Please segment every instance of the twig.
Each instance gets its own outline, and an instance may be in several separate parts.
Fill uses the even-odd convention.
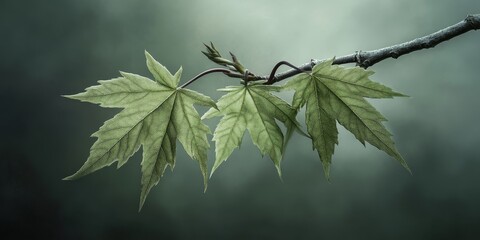
[[[417,38],[413,40],[380,49],[368,51],[358,51],[352,54],[347,55],[335,58],[333,64],[341,64],[354,63],[363,68],[367,68],[379,62],[388,58],[393,58],[395,59],[401,56],[418,50],[431,48],[442,42],[446,41],[472,30],[476,30],[480,29],[480,14],[473,15],[470,15],[460,22],[423,37]],[[272,78],[269,76],[254,76],[253,79],[258,80],[264,80],[273,79],[267,83],[271,84],[285,79],[306,71],[310,71],[315,65],[327,59],[321,60],[313,60],[300,66],[278,74]],[[242,78],[244,75],[236,74],[229,74],[230,77],[238,78]]]
[[[442,42],[446,41],[472,30],[476,30],[480,29],[480,14],[469,15],[463,20],[455,24],[428,35],[409,41],[380,49],[368,51],[356,51],[355,53],[335,58],[333,64],[340,64],[355,63],[359,66],[365,69],[375,64],[388,58],[397,58],[401,56],[418,50],[431,48]],[[231,54],[233,61],[222,58],[220,54],[215,48],[212,42],[210,46],[205,44],[208,52],[202,52],[211,60],[219,65],[230,67],[233,71],[223,68],[214,68],[204,71],[185,83],[179,88],[184,88],[199,78],[205,75],[216,72],[222,72],[226,75],[233,78],[240,78],[245,80],[245,82],[250,81],[267,80],[264,84],[273,84],[301,73],[311,71],[315,65],[326,60],[315,60],[313,59],[309,62],[297,67],[285,61],[278,62],[272,70],[270,75],[266,76],[258,76],[248,72],[245,75],[245,69],[238,61],[235,55]],[[276,71],[282,65],[289,65],[292,69],[275,75]]]

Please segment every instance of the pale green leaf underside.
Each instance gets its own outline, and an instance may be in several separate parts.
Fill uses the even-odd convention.
[[[98,138],[91,148],[89,157],[82,167],[73,175],[65,178],[69,180],[78,178],[93,172],[118,161],[118,167],[122,166],[143,144],[143,151],[140,208],[143,204],[151,188],[158,183],[167,166],[175,167],[176,140],[178,139],[189,156],[198,161],[204,178],[204,184],[206,189],[208,176],[207,161],[207,152],[209,145],[206,135],[211,132],[206,125],[202,123],[199,115],[192,104],[199,104],[216,108],[215,103],[209,98],[199,93],[189,90],[177,88],[181,74],[181,68],[174,76],[162,65],[156,61],[150,54],[146,53],[147,65],[156,81],[135,74],[121,73],[123,77],[103,81],[99,81],[100,85],[89,87],[85,92],[65,97],[98,104],[103,107],[125,108],[113,118],[105,122],[103,126],[91,136]]]
[[[229,92],[221,97],[217,104],[219,110],[211,109],[201,118],[209,118],[217,116],[223,116],[216,128],[213,139],[216,145],[216,159],[212,170],[212,174],[220,165],[224,161],[230,156],[234,149],[240,146],[245,130],[248,130],[253,142],[259,149],[261,153],[269,156],[273,161],[280,176],[281,175],[280,164],[283,152],[284,140],[284,135],[275,120],[276,118],[285,124],[287,128],[287,136],[291,134],[293,128],[299,129],[299,125],[295,118],[296,114],[296,110],[292,108],[284,101],[268,92],[278,88],[259,85],[247,85],[249,86],[230,87],[221,90]]]
[[[329,170],[335,145],[338,144],[338,134],[335,121],[337,121],[348,130],[362,143],[368,142],[396,159],[408,170],[409,169],[405,161],[395,148],[391,135],[382,124],[386,119],[367,102],[363,97],[374,98],[390,98],[396,96],[405,96],[369,79],[369,77],[373,72],[358,68],[345,68],[340,66],[332,65],[333,59],[319,64],[313,68],[312,73],[302,73],[283,86],[288,89],[294,89],[293,107],[298,109],[306,105],[306,120],[307,130],[312,138],[313,146],[318,152],[322,162],[326,176],[329,177]]]

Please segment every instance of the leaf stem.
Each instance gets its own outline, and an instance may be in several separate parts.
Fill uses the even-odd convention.
[[[276,82],[276,79],[275,74],[279,67],[283,65],[286,65],[300,72],[306,72],[308,71],[299,68],[292,64],[287,61],[280,61],[274,66],[268,79],[266,83],[264,84],[269,85],[270,85]],[[313,62],[312,63],[313,65]]]
[[[229,76],[232,72],[230,70],[222,68],[214,68],[203,71],[185,83],[178,88],[184,88],[186,87],[198,79],[206,75],[217,72],[221,72]]]

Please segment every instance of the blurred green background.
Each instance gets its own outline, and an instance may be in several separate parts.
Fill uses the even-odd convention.
[[[0,4],[0,102],[1,106],[0,179],[0,214],[2,238],[65,239],[330,239],[477,239],[480,232],[480,158],[480,111],[479,104],[480,78],[480,32],[471,32],[431,49],[384,61],[372,67],[376,73],[372,78],[412,97],[372,102],[390,121],[385,124],[393,134],[398,148],[413,169],[413,177],[386,154],[369,145],[365,148],[342,128],[333,163],[330,184],[325,180],[320,162],[308,139],[294,135],[283,160],[283,182],[279,180],[272,162],[262,157],[246,135],[241,150],[236,150],[211,178],[208,191],[204,194],[199,168],[179,146],[175,171],[166,173],[159,185],[152,190],[142,211],[137,213],[140,189],[140,156],[139,152],[120,170],[110,167],[76,181],[60,181],[64,177],[71,174],[83,164],[95,139],[88,137],[105,121],[119,111],[66,99],[59,95],[80,92],[100,79],[109,79],[119,75],[119,70],[150,76],[145,65],[144,54],[145,49],[172,71],[184,66],[184,81],[213,65],[200,52],[203,42],[213,41],[224,54],[232,50],[253,73],[265,74],[281,59],[300,65],[314,57],[320,59],[352,53],[357,50],[371,50],[419,37],[460,21],[469,13],[480,13],[480,0],[443,0],[382,1],[378,0],[298,1],[232,1],[210,0],[198,1],[68,0],[24,1],[2,0]],[[212,75],[192,84],[190,88],[219,99],[217,88],[238,83],[221,75]],[[206,121],[213,130],[218,119]],[[213,144],[209,164],[213,165]],[[291,99],[291,93],[282,96]]]

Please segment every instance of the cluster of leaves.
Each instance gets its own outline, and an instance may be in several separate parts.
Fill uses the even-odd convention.
[[[99,81],[99,85],[90,87],[84,92],[66,97],[82,101],[99,104],[103,107],[124,109],[110,120],[91,136],[98,137],[90,151],[90,156],[81,168],[74,174],[64,179],[76,179],[117,162],[117,167],[121,167],[142,145],[143,151],[140,208],[142,207],[151,188],[157,184],[168,165],[172,170],[175,164],[176,145],[177,139],[191,158],[199,162],[206,191],[208,178],[207,157],[209,128],[203,123],[202,119],[223,116],[213,134],[215,145],[216,157],[211,174],[230,156],[234,149],[240,146],[244,134],[247,129],[252,140],[262,154],[270,157],[281,177],[281,162],[287,141],[295,131],[311,139],[314,148],[318,153],[324,168],[325,176],[329,178],[330,165],[335,146],[338,142],[337,122],[351,132],[362,144],[369,143],[393,157],[408,169],[406,162],[397,151],[389,133],[381,123],[386,119],[368,103],[364,98],[390,98],[403,95],[369,79],[373,72],[357,67],[349,68],[333,65],[333,60],[322,62],[313,67],[312,71],[299,74],[282,86],[265,85],[265,81],[248,81],[247,77],[241,85],[228,87],[219,90],[227,93],[216,102],[204,95],[178,86],[182,72],[181,68],[173,75],[162,65],[146,52],[147,66],[155,80],[134,74],[121,72],[121,77],[109,80]],[[238,73],[244,73],[244,69],[232,53],[233,62],[222,58],[212,46],[206,54],[210,59],[215,58],[225,66],[232,66]],[[272,93],[285,90],[295,90],[291,105]],[[296,116],[299,110],[306,105],[305,114],[307,133],[303,132]],[[198,104],[211,107],[201,118],[192,104]],[[286,129],[284,133],[278,123],[283,123]]]

